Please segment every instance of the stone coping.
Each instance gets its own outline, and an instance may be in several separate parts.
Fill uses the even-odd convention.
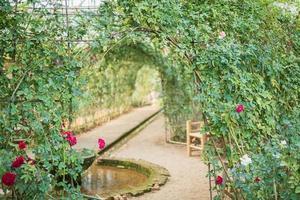
[[[105,158],[97,161],[97,164],[101,166],[109,166],[121,168],[134,170],[147,176],[147,181],[146,181],[139,186],[133,188],[121,190],[116,193],[113,193],[109,195],[110,196],[102,199],[109,200],[119,199],[119,197],[125,197],[124,199],[128,199],[126,197],[131,196],[138,196],[148,192],[150,192],[154,190],[159,190],[159,187],[163,185],[167,182],[170,175],[168,170],[165,168],[156,164],[145,161],[140,159],[138,160],[134,159],[114,158]],[[93,198],[89,198],[87,199],[91,199]]]

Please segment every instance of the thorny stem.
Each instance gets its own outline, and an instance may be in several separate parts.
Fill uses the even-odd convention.
[[[223,170],[227,177],[229,182],[232,183],[233,183],[233,182],[230,177],[227,171],[226,172],[226,167],[217,149],[215,141],[213,137],[210,137],[211,140],[213,144],[214,149],[217,154],[217,156],[222,166]],[[208,123],[207,119],[205,115],[206,114],[203,114],[204,120],[205,125],[209,124]],[[235,196],[237,197],[237,193],[238,194],[235,188],[233,188]],[[243,200],[245,200],[244,196],[241,194]]]
[[[233,182],[230,177],[227,171],[226,172],[226,167],[223,160],[222,159],[218,151],[217,150],[216,144],[213,138],[211,136],[210,140],[211,139],[213,143],[213,146],[217,154],[219,160],[223,168],[224,173],[225,173],[227,178],[230,183],[234,183]],[[235,196],[238,194],[235,188],[233,188]],[[245,200],[245,199],[242,194],[242,198]]]
[[[229,126],[229,130],[230,134],[232,137],[237,146],[238,149],[241,154],[243,154],[244,151],[242,150],[240,146],[234,133],[231,127],[232,126]]]
[[[273,187],[275,199],[276,200],[278,199],[278,197],[276,185],[275,179],[273,179]]]
[[[19,81],[16,87],[11,96],[10,100],[13,102],[15,98],[15,95],[20,86],[27,74],[29,70],[27,70],[23,75]]]
[[[212,200],[212,190],[211,177],[210,173],[211,171],[211,165],[212,164],[208,163],[208,170],[209,184],[210,198],[210,200]]]

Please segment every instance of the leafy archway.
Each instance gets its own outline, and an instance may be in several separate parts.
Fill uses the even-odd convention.
[[[87,84],[83,87],[83,91],[90,91],[87,97],[91,99],[94,98],[95,102],[92,101],[83,108],[83,110],[90,108],[95,111],[94,105],[105,105],[105,102],[113,102],[113,99],[117,98],[121,102],[117,102],[116,105],[128,105],[132,103],[130,99],[133,91],[135,88],[136,76],[142,66],[149,66],[159,72],[162,88],[163,106],[165,115],[167,119],[170,130],[172,133],[173,139],[181,140],[181,141],[185,139],[185,120],[195,117],[197,107],[193,105],[193,100],[192,81],[193,77],[188,75],[188,73],[178,66],[172,65],[167,56],[163,54],[163,50],[154,47],[144,43],[130,39],[126,39],[118,43],[115,47],[104,53],[101,53],[102,45],[100,52],[97,48],[93,49],[93,53],[97,55],[95,64],[91,64],[90,66],[83,68],[81,78],[85,79]],[[118,83],[118,81],[112,81],[105,77],[110,70],[117,80],[118,76],[123,83]],[[127,90],[127,94],[124,96],[119,98],[112,95],[120,95],[123,89]],[[126,73],[119,76],[118,73],[122,72],[124,69]],[[81,98],[77,99],[82,102]],[[108,104],[107,108],[111,106]]]
[[[213,165],[212,175],[217,178],[216,189],[221,192],[225,190],[234,191],[231,197],[238,199],[299,199],[299,129],[299,77],[300,22],[297,2],[288,1],[284,4],[269,0],[252,0],[186,1],[168,0],[163,2],[150,0],[137,2],[132,0],[108,1],[102,4],[97,13],[74,16],[74,23],[68,23],[60,9],[28,8],[39,1],[23,1],[19,4],[13,4],[7,0],[0,3],[1,46],[0,50],[1,96],[0,136],[1,156],[0,175],[10,170],[17,177],[16,194],[25,198],[45,198],[51,188],[57,186],[65,188],[71,198],[77,198],[78,194],[74,183],[69,185],[65,180],[66,174],[72,174],[75,178],[81,172],[80,159],[64,140],[60,133],[63,118],[72,118],[74,98],[78,95],[76,81],[81,68],[97,61],[102,62],[110,59],[109,54],[115,52],[111,58],[115,59],[126,54],[126,50],[117,47],[125,42],[141,49],[147,48],[145,56],[154,56],[163,78],[163,87],[167,85],[165,105],[171,124],[183,120],[176,119],[177,113],[191,113],[191,102],[195,102],[203,113],[205,124],[205,131],[211,132],[211,139],[206,151],[207,161]],[[10,165],[17,155],[29,159],[27,153],[20,150],[14,142],[19,138],[24,138],[42,165],[31,166],[27,164],[15,169]],[[76,42],[90,36],[94,39],[88,47]],[[179,99],[175,101],[172,97],[179,95]],[[51,174],[51,170],[57,170],[57,174]],[[218,173],[224,172],[223,179]],[[179,90],[180,94],[174,93]]]
[[[103,41],[103,32],[110,36],[110,40],[103,47],[118,43],[124,37],[142,41],[158,49],[165,49],[170,52],[167,56],[171,63],[168,73],[183,74],[185,84],[192,83],[192,95],[202,110],[205,123],[205,131],[209,131],[211,135],[209,145],[207,145],[206,158],[209,164],[213,164],[213,174],[216,179],[216,189],[221,192],[225,190],[229,197],[237,199],[269,199],[288,198],[295,199],[299,198],[299,167],[294,168],[294,163],[299,162],[299,158],[291,151],[299,145],[299,134],[297,130],[299,114],[299,60],[296,55],[299,54],[299,3],[292,1],[281,3],[274,1],[227,1],[143,1],[139,2],[127,1],[114,1],[104,3],[99,10],[102,16],[93,22],[101,33],[98,38]],[[292,149],[286,149],[286,144],[291,145]],[[277,159],[278,163],[274,165],[273,159]],[[272,172],[262,173],[268,169]],[[223,177],[218,173],[223,172]],[[260,187],[262,182],[265,187]],[[233,191],[232,195],[227,191]]]

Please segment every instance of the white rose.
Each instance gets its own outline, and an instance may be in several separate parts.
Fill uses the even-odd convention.
[[[252,161],[250,157],[246,154],[240,158],[241,162],[242,165],[246,166],[252,163]]]
[[[287,145],[287,142],[284,140],[283,140],[279,143],[282,145]]]

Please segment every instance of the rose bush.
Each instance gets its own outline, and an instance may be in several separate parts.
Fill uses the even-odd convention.
[[[236,188],[240,189],[243,192],[245,199],[287,199],[296,200],[300,198],[300,165],[299,167],[300,160],[299,149],[300,145],[299,124],[297,130],[289,131],[291,133],[287,134],[283,129],[282,136],[276,139],[273,139],[266,144],[260,153],[250,155],[252,162],[246,165],[238,164],[229,170],[234,182]],[[286,129],[291,129],[291,127]]]
[[[205,124],[204,132],[210,132],[210,138],[204,155],[207,162],[212,165],[212,171],[208,173],[214,178],[222,172],[226,176],[231,173],[226,169],[233,169],[238,166],[246,169],[252,166],[263,173],[267,167],[275,170],[278,176],[283,173],[293,171],[292,184],[285,182],[281,185],[275,180],[275,192],[272,178],[263,176],[259,174],[248,174],[243,185],[239,185],[237,179],[223,177],[224,185],[216,187],[219,192],[215,199],[224,198],[224,190],[233,199],[251,199],[250,192],[256,193],[254,199],[274,199],[275,197],[290,198],[298,197],[298,190],[290,189],[299,183],[296,173],[298,169],[297,159],[293,158],[293,167],[280,171],[276,166],[272,167],[271,157],[266,156],[268,160],[261,160],[261,164],[266,162],[265,168],[260,168],[256,155],[263,158],[270,140],[282,138],[283,132],[280,127],[298,117],[296,112],[300,107],[299,95],[300,71],[298,55],[300,50],[300,36],[299,2],[280,3],[260,0],[232,1],[221,0],[217,1],[175,1],[169,0],[158,3],[151,1],[134,2],[128,1],[117,1],[105,3],[100,9],[102,13],[106,13],[104,18],[108,22],[104,25],[101,20],[94,19],[97,28],[101,27],[107,34],[130,29],[127,37],[135,41],[141,41],[158,49],[168,49],[168,54],[165,58],[167,64],[170,58],[172,69],[166,67],[169,75],[173,73],[177,67],[181,69],[178,79],[191,84],[193,89],[191,93],[196,101],[196,105],[200,104]],[[187,73],[194,75],[186,82],[180,75]],[[112,37],[112,45],[118,42],[119,37]],[[193,107],[190,105],[179,108],[183,110]],[[287,145],[292,136],[286,135]],[[285,188],[287,192],[283,194],[279,188]],[[285,144],[277,141],[276,145],[280,146]],[[119,13],[118,18],[114,18],[114,13]],[[284,160],[278,154],[276,159]],[[102,32],[97,38],[103,38]],[[255,188],[250,190],[247,185]],[[276,149],[275,145],[270,147]]]
[[[77,25],[62,30],[60,25],[65,24],[65,17],[49,15],[42,5],[36,13],[26,7],[30,7],[39,1],[11,1],[5,0],[0,2],[0,20],[1,28],[0,35],[1,39],[0,46],[0,133],[0,173],[3,183],[0,187],[6,192],[6,197],[11,196],[16,199],[52,199],[58,196],[62,198],[81,199],[80,190],[74,182],[67,180],[68,175],[75,180],[82,172],[82,160],[76,151],[71,148],[69,143],[60,135],[60,127],[65,119],[71,120],[72,110],[74,105],[72,100],[79,93],[74,89],[76,76],[81,67],[80,57],[77,49],[72,48],[61,38],[67,36],[66,31],[75,38],[80,37]],[[71,145],[76,143],[74,137],[69,137]],[[55,188],[63,189],[56,193]],[[53,4],[54,7],[61,6]]]
[[[138,48],[142,62],[149,59],[159,66],[164,92],[165,111],[169,123],[177,125],[184,120],[178,113],[194,113],[205,121],[205,132],[211,132],[206,151],[206,162],[212,164],[212,171],[208,173],[215,177],[222,171],[228,178],[222,175],[222,185],[215,188],[220,192],[228,190],[235,199],[251,198],[251,191],[259,199],[288,198],[297,199],[299,195],[299,165],[298,154],[299,130],[287,134],[300,124],[291,122],[298,118],[300,77],[299,59],[300,43],[300,21],[297,4],[287,7],[274,1],[256,0],[230,1],[226,0],[210,1],[180,1],[168,0],[160,2],[148,0],[138,2],[127,0],[108,1],[102,4],[98,11],[102,17],[87,17],[83,24],[80,18],[67,29],[61,29],[66,24],[61,15],[47,15],[45,10],[32,15],[25,8],[19,13],[14,12],[15,6],[6,0],[1,2],[2,27],[1,38],[9,38],[0,42],[1,101],[0,134],[1,158],[0,173],[12,172],[16,174],[16,181],[14,185],[18,191],[17,195],[33,198],[32,194],[39,194],[38,198],[43,199],[56,186],[64,187],[69,198],[76,198],[79,189],[58,178],[68,175],[78,176],[80,169],[80,160],[70,145],[76,143],[74,138],[69,137],[67,142],[60,134],[61,120],[69,118],[71,122],[74,105],[74,97],[78,94],[76,78],[84,61],[89,64],[93,57],[85,52],[100,54],[100,61],[111,63],[125,57],[130,51],[130,59]],[[11,170],[11,163],[17,156],[23,156],[26,161],[27,155],[16,146],[11,145],[17,138],[29,138],[28,146],[38,158],[36,165],[23,164]],[[84,50],[73,44],[66,42],[78,39],[88,32],[92,33],[96,41]],[[116,83],[110,85],[100,92],[115,91]],[[174,130],[182,134],[182,127],[176,126]],[[22,1],[22,7],[33,1]],[[57,170],[57,174],[51,174],[52,170]],[[97,94],[97,83],[94,87]],[[222,198],[221,194],[215,198]]]

